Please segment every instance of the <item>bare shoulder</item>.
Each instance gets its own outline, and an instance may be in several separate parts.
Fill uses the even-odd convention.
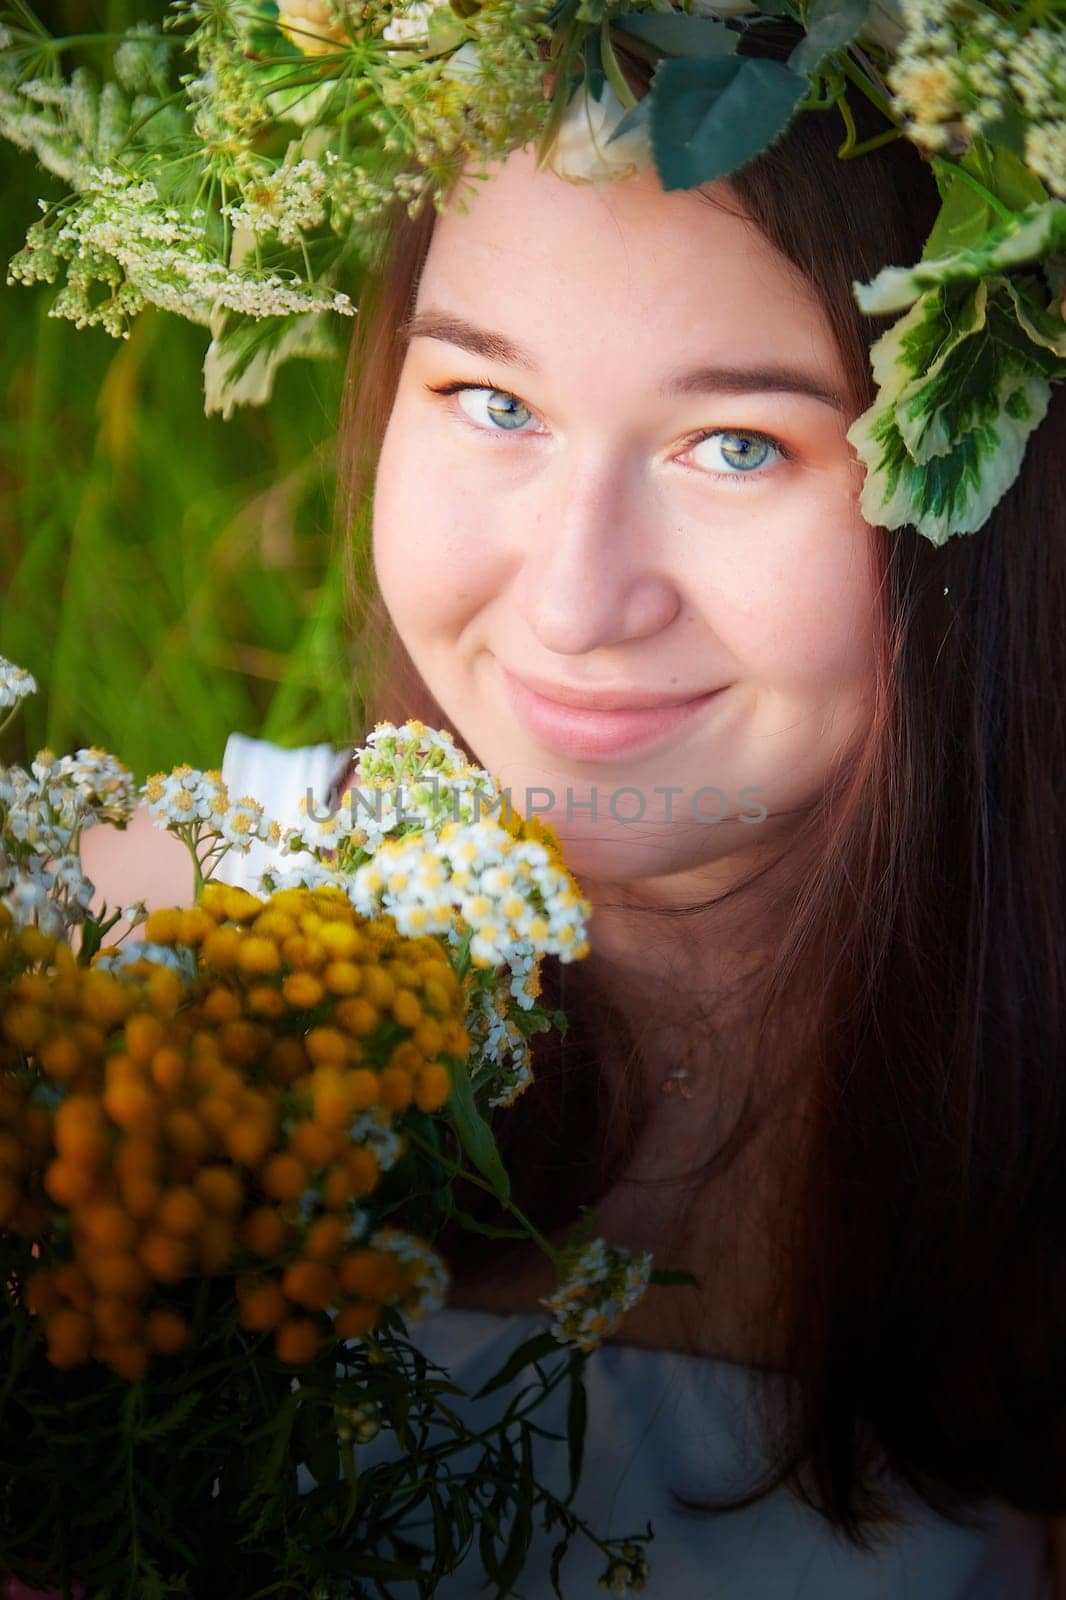
[[[187,849],[177,838],[155,825],[146,806],[137,806],[125,832],[106,825],[93,826],[81,838],[81,854],[84,871],[96,888],[91,907],[97,912],[106,904],[111,911],[143,899],[149,909],[172,904],[191,904],[193,892],[192,863]]]

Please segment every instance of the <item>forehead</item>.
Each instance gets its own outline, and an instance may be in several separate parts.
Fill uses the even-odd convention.
[[[663,190],[652,168],[633,178],[603,185],[577,184],[538,169],[529,146],[492,165],[490,178],[463,186],[466,213],[453,208],[438,218],[418,289],[416,310],[431,304],[498,330],[554,362],[563,351],[583,362],[616,355],[664,370],[691,355],[760,362],[795,360],[843,382],[843,365],[824,310],[814,288],[741,211],[737,196],[724,184],[707,185],[708,193]]]

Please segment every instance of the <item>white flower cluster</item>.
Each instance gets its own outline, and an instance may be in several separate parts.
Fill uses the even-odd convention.
[[[88,820],[88,812],[74,786],[55,776],[56,760],[52,752],[46,750],[38,753],[29,773],[18,767],[0,769],[0,814],[3,836],[9,846],[23,846],[47,859],[76,851],[78,833]]]
[[[975,135],[981,135],[1021,112],[1025,122],[1026,160],[1053,192],[1066,195],[1066,29],[1055,19],[1021,34],[993,11],[961,0],[900,0],[905,33],[888,77],[909,134],[926,149],[957,156],[969,149]]]
[[[486,820],[468,824],[447,823],[437,836],[385,842],[369,862],[357,867],[348,881],[348,895],[356,909],[367,917],[390,913],[404,934],[445,932],[453,944],[470,934],[470,955],[473,966],[494,967],[531,952],[556,955],[566,963],[587,954],[585,923],[592,910],[544,844],[533,840],[517,840],[501,825]]]
[[[149,813],[156,825],[178,835],[194,853],[200,874],[205,879],[210,878],[222,858],[233,848],[246,855],[257,840],[276,846],[281,840],[281,830],[277,822],[267,816],[262,805],[252,796],[232,800],[219,770],[203,771],[182,763],[168,774],[161,772],[149,776],[141,791],[147,803]]]
[[[118,947],[106,949],[95,957],[93,966],[116,973],[123,973],[141,961],[173,969],[184,979],[190,982],[197,976],[197,960],[195,950],[189,946],[160,944],[146,940],[126,937]],[[122,914],[129,921],[131,907]]]
[[[161,772],[149,776],[141,791],[147,802],[150,815],[159,826],[171,830],[187,828],[193,831],[194,841],[207,835],[246,854],[256,840],[277,844],[282,836],[278,824],[267,817],[263,808],[254,798],[245,796],[233,803],[218,770],[201,771],[183,763],[168,774]]]
[[[101,822],[124,826],[132,815],[135,803],[135,789],[133,775],[123,762],[99,747],[88,747],[58,759],[52,769],[53,777],[70,785],[79,796],[87,812],[87,818],[83,826]]]
[[[381,722],[368,734],[364,745],[353,752],[353,782],[343,797],[338,812],[321,820],[312,819],[286,834],[285,850],[337,850],[342,864],[358,864],[359,858],[374,853],[387,841],[396,841],[424,832],[437,833],[448,821],[468,823],[499,810],[505,801],[490,773],[470,762],[446,730],[431,729],[414,718],[402,726]]]
[[[405,1313],[410,1320],[417,1321],[442,1308],[449,1281],[447,1269],[442,1259],[420,1239],[393,1227],[381,1227],[370,1236],[368,1243],[373,1249],[393,1252],[405,1267],[415,1266],[418,1270],[416,1284],[410,1299],[405,1299]]]
[[[499,991],[479,988],[472,991],[465,1024],[472,1040],[472,1052],[477,1061],[488,1063],[495,1092],[487,1099],[491,1107],[507,1107],[533,1084],[532,1057],[529,1043],[510,1014],[507,997]],[[529,1007],[534,1001],[525,988],[525,978],[511,977],[511,993],[522,1007]]]
[[[109,82],[99,94],[87,70],[76,67],[68,83],[42,78],[19,81],[14,69],[14,58],[0,50],[0,133],[20,148],[33,152],[40,164],[77,190],[83,187],[92,163],[108,159],[129,127],[130,111],[117,85]]]
[[[186,220],[176,208],[165,206],[154,183],[108,167],[93,167],[87,175],[83,191],[60,222],[37,223],[29,230],[26,246],[10,261],[8,282],[55,281],[62,262],[67,263],[67,282],[48,314],[70,318],[80,327],[100,325],[115,337],[128,337],[130,319],[150,303],[207,327],[220,309],[257,319],[331,310],[347,317],[356,313],[349,296],[319,284],[307,285],[278,276],[231,270],[211,254],[205,239],[202,210]],[[102,282],[111,286],[111,297],[97,301],[89,296],[94,284]]]
[[[649,1283],[652,1260],[650,1252],[636,1257],[619,1247],[608,1246],[600,1237],[592,1241],[565,1270],[562,1283],[553,1295],[539,1301],[551,1311],[555,1319],[550,1330],[556,1339],[587,1351],[596,1348],[604,1336],[614,1332],[621,1318],[643,1295]]]
[[[127,768],[107,751],[93,747],[58,759],[50,750],[39,751],[28,772],[19,767],[0,768],[0,903],[10,912],[17,927],[35,925],[52,937],[62,936],[68,928],[85,921],[95,888],[83,871],[77,849],[82,831],[100,822],[125,824],[133,809],[133,777]],[[30,673],[0,657],[0,706],[16,706],[38,687]]]
[[[375,1402],[367,1401],[355,1406],[343,1405],[336,1406],[334,1411],[337,1436],[342,1442],[367,1443],[380,1432],[382,1424],[382,1414]]]
[[[283,245],[299,245],[303,235],[326,221],[330,177],[329,167],[338,159],[333,151],[327,151],[323,163],[306,159],[282,166],[263,178],[246,194],[241,202],[222,206],[221,211],[235,229],[247,229],[252,236],[275,235]]]
[[[167,93],[167,70],[173,46],[164,40],[157,26],[143,20],[132,23],[126,30],[123,41],[114,52],[114,67],[119,80],[128,93],[161,96]]]
[[[391,915],[402,935],[443,937],[454,949],[467,941],[471,965],[483,971],[510,968],[507,992],[498,983],[470,985],[466,1022],[478,1071],[478,1090],[491,1087],[490,1106],[509,1106],[533,1083],[531,1046],[512,1013],[532,1009],[540,989],[539,964],[547,953],[572,962],[589,952],[585,925],[591,913],[543,828],[544,838],[526,836],[491,774],[468,760],[449,732],[412,720],[402,726],[380,722],[353,755],[353,783],[335,812],[320,819],[312,817],[284,834],[283,854],[308,856],[288,872],[270,871],[260,880],[266,893],[289,887],[337,887],[363,916]],[[494,819],[495,813],[511,818],[510,827]]]
[[[28,772],[18,767],[0,768],[0,903],[9,910],[17,927],[35,924],[50,936],[61,936],[67,928],[83,922],[95,889],[83,872],[77,850],[80,831],[96,819],[91,809],[67,778],[55,776],[55,757],[43,750]]]
[[[598,1580],[598,1586],[614,1594],[623,1594],[643,1591],[649,1572],[649,1565],[646,1557],[637,1545],[627,1542],[622,1545],[619,1557],[611,1559],[604,1573]]]
[[[0,710],[15,706],[28,696],[37,692],[37,682],[28,671],[0,656]]]
[[[349,1125],[348,1133],[354,1143],[369,1148],[374,1155],[380,1169],[385,1172],[393,1167],[403,1152],[404,1142],[392,1127],[390,1114],[379,1106],[357,1114]]]
[[[1066,27],[1050,25],[1032,29],[1017,45],[1010,58],[1010,77],[1013,86],[1030,119],[1026,130],[1026,159],[1054,194],[1066,198]]]
[[[260,879],[260,889],[263,894],[269,895],[279,891],[297,888],[309,889],[334,888],[347,892],[347,881],[344,875],[326,864],[315,860],[307,860],[287,871],[272,870],[263,873]]]
[[[220,27],[202,30],[195,47],[200,72],[182,76],[196,136],[202,144],[212,176],[239,183],[253,179],[262,172],[262,163],[253,145],[256,138],[270,123],[270,114],[251,63],[227,26],[240,12],[236,6],[229,15],[219,15]]]
[[[228,806],[228,797],[219,770],[203,772],[183,763],[167,774],[160,772],[150,775],[141,790],[153,820],[166,828],[208,820],[220,826]]]
[[[11,856],[0,841],[0,903],[11,913],[15,928],[35,925],[50,937],[62,937],[67,929],[84,922],[94,891],[94,886],[84,873],[77,855],[65,855],[48,860],[33,852]]]

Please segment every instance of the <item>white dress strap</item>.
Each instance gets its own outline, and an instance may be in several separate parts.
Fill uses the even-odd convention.
[[[349,750],[339,751],[327,743],[287,750],[269,742],[234,733],[227,739],[222,766],[222,776],[232,802],[248,796],[260,802],[268,817],[278,822],[283,831],[301,822],[300,800],[306,799],[321,816],[334,803],[333,791],[347,765]],[[297,858],[282,856],[277,848],[256,840],[245,856],[235,849],[228,852],[213,876],[218,880],[259,893],[260,874],[268,870],[286,871],[297,864]]]

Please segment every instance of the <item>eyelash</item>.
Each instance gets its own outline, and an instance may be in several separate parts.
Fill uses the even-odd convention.
[[[784,443],[774,436],[758,429],[718,427],[701,431],[687,442],[686,452],[716,435],[733,433],[756,439],[772,447],[782,461],[788,462],[794,459],[793,453]],[[438,386],[424,385],[428,392],[448,398],[464,391],[486,390],[516,400],[522,407],[527,405],[518,395],[487,382],[471,382],[456,380]],[[748,472],[721,472],[705,468],[696,469],[716,479],[735,482],[739,479],[753,479],[763,475],[758,469]],[[484,434],[498,431],[480,427],[466,417],[468,424]]]

